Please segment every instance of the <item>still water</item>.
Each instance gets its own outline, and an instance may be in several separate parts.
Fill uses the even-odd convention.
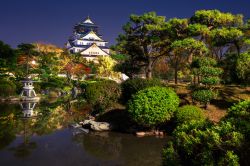
[[[49,101],[51,102],[33,103],[11,104],[0,104],[0,166],[58,166],[66,166],[70,165],[77,166],[124,166],[147,166],[161,165],[161,150],[166,142],[165,138],[148,137],[138,138],[132,135],[112,132],[101,132],[79,133],[68,125],[83,119],[86,116],[87,110],[83,103],[73,103],[69,101]]]

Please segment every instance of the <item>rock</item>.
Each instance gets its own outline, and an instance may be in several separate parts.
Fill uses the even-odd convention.
[[[140,137],[147,136],[160,136],[160,137],[164,136],[164,132],[160,131],[147,131],[143,132],[136,132],[136,136]]]
[[[89,129],[79,128],[74,128],[73,132],[72,133],[74,136],[80,134],[86,133],[87,135],[89,133]]]
[[[144,132],[136,132],[136,136],[141,137],[145,136],[147,134]]]
[[[71,124],[70,126],[73,128],[80,128],[82,126],[79,124]]]
[[[164,136],[164,132],[159,132],[158,136],[159,135],[160,136]]]
[[[20,101],[20,98],[16,97],[13,97],[8,100],[12,101]]]
[[[84,121],[80,123],[83,127],[89,126],[90,128],[91,129],[95,131],[108,131],[112,130],[112,125],[106,122],[98,122],[91,120],[84,120]]]
[[[96,123],[92,123],[90,127],[91,127],[92,130],[97,131],[107,131],[111,130],[110,124],[105,122],[100,122]]]
[[[88,120],[93,120],[94,122],[95,118],[95,117],[90,115],[88,118],[90,119]]]

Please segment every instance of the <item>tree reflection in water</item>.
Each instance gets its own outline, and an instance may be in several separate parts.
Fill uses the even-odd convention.
[[[130,134],[125,134],[109,132],[104,132],[100,133],[96,132],[91,132],[88,134],[82,134],[74,136],[74,141],[78,142],[84,149],[88,154],[100,160],[113,160],[120,163],[120,165],[132,166],[137,165],[161,165],[161,151],[158,149],[162,149],[166,142],[166,138],[160,138],[150,137],[138,138]]]
[[[18,107],[18,105],[9,105],[1,104],[0,107],[1,108],[0,115],[0,149],[2,149],[9,145],[16,137],[16,133],[18,129],[17,126],[18,120],[17,122],[16,115],[17,115],[21,113],[21,112]]]
[[[67,160],[75,159],[79,152],[79,156],[83,154],[89,154],[78,160],[92,163],[113,163],[116,165],[161,165],[161,150],[166,142],[166,139],[158,139],[154,137],[137,138],[134,135],[109,132],[104,132],[100,133],[96,132],[91,132],[88,134],[81,134],[73,136],[73,140],[61,139],[61,135],[51,135],[47,137],[42,137],[44,136],[66,127],[70,124],[76,121],[83,120],[90,108],[83,102],[77,102],[69,100],[65,101],[57,101],[49,103],[45,102],[37,103],[32,111],[30,110],[22,111],[18,105],[0,105],[0,151],[4,155],[8,155],[9,151],[16,158],[24,158],[41,159],[35,155],[40,154],[44,155],[44,146],[49,140],[50,147],[54,147],[53,143],[62,141],[64,142],[58,146],[67,151],[69,145],[71,149],[68,151],[72,156]],[[32,107],[35,105],[26,103],[22,108]],[[45,151],[54,155],[54,148]],[[13,163],[19,163],[21,160],[14,160]],[[79,146],[75,147],[75,142],[80,146],[80,151],[78,150]],[[63,130],[58,133],[66,133]],[[22,160],[24,166],[26,160]],[[69,135],[71,131],[66,131]],[[72,136],[66,135],[70,139]],[[60,155],[60,160],[64,160]],[[7,161],[3,158],[2,162]],[[61,154],[60,152],[56,152],[56,154]],[[45,163],[50,161],[44,161]]]
[[[24,103],[20,103],[20,104],[22,111],[22,115],[16,119],[20,120],[20,133],[23,137],[23,142],[15,147],[8,148],[10,149],[8,150],[13,151],[15,156],[17,157],[24,158],[30,155],[35,148],[37,147],[36,142],[33,142],[30,140],[33,134],[32,127],[33,127],[37,117],[37,113],[36,110],[34,110],[37,103],[31,102],[22,102]]]
[[[21,103],[19,107],[17,104],[1,104],[0,119],[0,149],[3,149],[8,146],[18,137],[23,137],[23,141],[17,145],[16,144],[7,148],[17,157],[21,157],[21,158],[29,156],[33,150],[37,148],[37,145],[33,138],[34,136],[38,136],[47,135],[66,127],[80,117],[83,119],[87,111],[84,105],[84,103],[82,104],[77,103],[77,102],[70,104],[70,100],[66,102],[64,101],[57,100],[52,103],[41,102],[43,103],[25,102]]]

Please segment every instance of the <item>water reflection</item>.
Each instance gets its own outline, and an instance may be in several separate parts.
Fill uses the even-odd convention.
[[[97,160],[115,161],[117,165],[121,165],[132,166],[137,165],[150,166],[161,165],[161,150],[166,142],[166,139],[151,137],[138,138],[132,135],[128,134],[117,133],[109,132],[93,132],[91,133],[78,135],[74,137],[74,141],[75,141],[81,144],[83,149],[90,155],[95,157]]]
[[[20,133],[23,138],[23,141],[19,144],[8,149],[13,152],[16,157],[24,158],[30,155],[32,152],[37,146],[36,142],[30,140],[33,135],[33,133],[32,129],[34,120],[31,119],[37,117],[37,112],[35,111],[34,110],[37,103],[33,102],[23,102],[21,103],[20,103],[22,114],[22,115],[20,119],[21,122],[20,127],[21,130]]]
[[[20,103],[21,108],[23,113],[23,118],[31,118],[37,116],[37,112],[34,112],[34,109],[37,103],[35,102],[22,102],[24,103]]]
[[[57,100],[53,101],[43,101],[39,103],[28,102],[17,104],[0,104],[0,165],[17,165],[21,166],[34,165],[38,162],[42,165],[76,165],[131,165],[161,165],[161,150],[166,141],[165,139],[159,139],[152,137],[138,138],[132,135],[108,132],[96,133],[98,132],[91,132],[88,134],[80,134],[73,136],[71,129],[68,128],[68,125],[80,120],[83,120],[90,108],[86,103],[73,100]]]
[[[67,127],[70,123],[74,123],[75,121],[82,120],[86,116],[86,112],[85,104],[80,102],[80,103],[75,102],[73,103],[69,100],[64,101],[60,100],[55,100],[54,102],[50,102],[44,101],[40,103],[32,102],[24,102],[17,104],[10,104],[0,103],[0,150],[8,146],[13,141],[18,137],[23,137],[24,139],[23,143],[27,145],[31,137],[36,136],[48,135],[56,131]],[[32,149],[34,146],[32,144]]]

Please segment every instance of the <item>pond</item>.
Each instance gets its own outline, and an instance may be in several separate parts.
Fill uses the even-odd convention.
[[[139,138],[129,134],[110,132],[101,132],[79,133],[68,125],[85,118],[87,111],[83,103],[79,102],[63,101],[49,101],[51,102],[11,104],[0,104],[0,166],[38,166],[55,165],[65,166],[72,165],[76,166],[80,165],[111,166],[121,165],[132,166],[136,165],[141,166],[148,166],[161,165],[161,150],[166,142],[166,138],[147,137]]]

